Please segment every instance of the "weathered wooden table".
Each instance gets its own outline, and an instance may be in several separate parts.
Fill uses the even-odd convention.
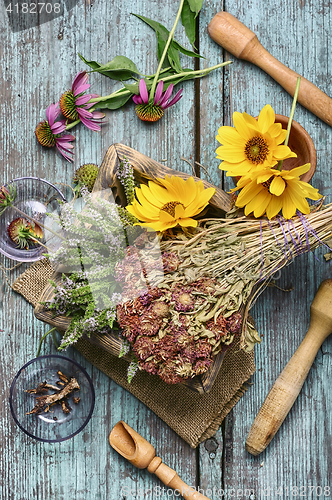
[[[252,386],[224,421],[216,436],[193,450],[140,402],[91,365],[71,347],[66,353],[84,366],[93,379],[96,393],[96,405],[91,421],[81,434],[70,440],[56,445],[37,442],[22,433],[11,418],[8,401],[10,384],[17,370],[36,355],[39,340],[48,327],[35,319],[32,307],[7,286],[3,274],[1,280],[0,329],[1,415],[0,500],[108,500],[172,498],[171,492],[154,489],[162,486],[158,479],[133,467],[113,451],[108,443],[108,434],[118,420],[123,419],[149,439],[167,464],[176,469],[188,484],[212,491],[211,498],[279,499],[331,497],[332,447],[331,385],[332,369],[332,338],[327,339],[320,351],[299,397],[279,432],[267,450],[256,459],[245,451],[244,443],[252,422],[273,382],[299,344],[308,326],[310,304],[321,281],[331,276],[330,267],[323,259],[324,250],[320,248],[316,253],[300,257],[282,272],[277,283],[280,288],[270,288],[259,298],[252,312],[264,341],[256,350],[256,374],[251,378]],[[332,95],[330,35],[331,12],[330,3],[323,0],[291,0],[287,2],[255,0],[205,1],[199,20],[199,52],[207,58],[200,61],[201,66],[217,64],[225,58],[235,62],[226,69],[217,71],[200,81],[184,83],[184,96],[177,105],[169,109],[163,119],[151,126],[137,120],[132,102],[120,110],[107,112],[108,122],[99,134],[77,126],[74,165],[69,164],[51,150],[42,149],[37,143],[34,134],[35,125],[44,117],[46,107],[68,89],[76,72],[85,68],[77,53],[104,63],[121,54],[130,57],[144,73],[153,73],[157,66],[155,33],[129,13],[134,12],[157,20],[171,28],[179,4],[173,0],[141,0],[125,1],[79,0],[76,6],[57,19],[26,30],[12,33],[4,5],[1,1],[0,38],[1,55],[0,106],[1,182],[23,175],[40,176],[56,182],[70,183],[74,169],[86,162],[100,163],[107,149],[112,143],[121,142],[171,167],[189,172],[191,168],[184,159],[203,164],[215,183],[223,185],[215,154],[217,129],[223,124],[231,125],[232,111],[246,111],[254,116],[269,102],[278,114],[289,115],[292,99],[281,87],[259,69],[229,56],[209,38],[206,28],[213,16],[220,10],[227,10],[257,33],[262,44],[277,58],[313,82],[328,94]],[[318,166],[312,183],[331,200],[332,189],[331,148],[332,129],[298,104],[294,118],[312,135],[317,150]],[[90,79],[93,91],[104,95],[115,90],[119,85],[95,73]],[[57,351],[48,339],[41,352],[47,354]],[[24,265],[9,273],[11,282],[25,269]],[[188,45],[179,26],[175,36],[181,43]],[[1,264],[11,268],[13,262],[1,257]],[[291,292],[282,291],[293,287]]]

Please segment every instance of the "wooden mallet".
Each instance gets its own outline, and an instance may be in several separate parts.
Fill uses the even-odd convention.
[[[248,452],[254,455],[260,454],[267,446],[271,441],[280,427],[286,417],[297,397],[302,387],[318,351],[325,339],[329,336],[332,331],[332,278],[322,282],[317,292],[310,308],[311,318],[309,329],[303,341],[273,385],[256,417],[248,435],[246,443],[246,448]]]
[[[160,457],[156,457],[155,448],[145,439],[127,424],[123,421],[119,421],[112,430],[109,436],[109,443],[116,451],[136,467],[143,469],[147,467],[148,471],[155,474],[165,485],[172,489],[176,490],[176,498],[180,494],[187,500],[209,500],[208,498],[183,482],[175,471],[163,463]]]
[[[280,62],[269,53],[261,44],[255,34],[232,15],[226,12],[219,12],[213,18],[208,26],[208,32],[212,39],[237,58],[246,60],[256,65],[262,69],[281,85],[292,97],[294,94],[297,79],[300,75]],[[305,78],[301,77],[301,83],[298,98],[298,102],[332,127],[332,99]]]

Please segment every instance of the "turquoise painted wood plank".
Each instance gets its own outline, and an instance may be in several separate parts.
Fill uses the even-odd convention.
[[[1,18],[1,44],[2,49],[0,91],[7,99],[2,103],[1,134],[3,173],[5,180],[24,174],[40,175],[58,182],[70,183],[74,168],[86,162],[100,163],[109,145],[115,142],[122,142],[160,161],[167,158],[169,166],[187,171],[188,165],[179,159],[183,156],[193,158],[195,147],[194,126],[193,85],[186,83],[186,99],[182,99],[177,108],[168,110],[164,119],[154,126],[145,125],[135,117],[133,106],[129,104],[122,110],[107,113],[108,122],[99,134],[94,134],[82,127],[75,129],[75,165],[70,165],[52,152],[39,147],[34,136],[34,127],[45,115],[45,109],[50,102],[55,102],[70,85],[75,74],[84,67],[76,52],[104,63],[118,54],[123,54],[133,59],[145,73],[152,73],[157,65],[155,36],[152,30],[132,16],[129,12],[136,12],[158,20],[170,27],[175,17],[174,1],[161,4],[156,2],[146,5],[141,2],[122,3],[116,2],[87,4],[81,3],[63,18],[24,32],[12,34],[6,22],[5,12]],[[138,471],[117,456],[108,443],[108,433],[118,420],[123,419],[150,438],[167,464],[177,468],[184,480],[191,484],[196,485],[196,453],[148,409],[89,364],[72,348],[66,353],[85,366],[93,379],[97,396],[95,410],[91,421],[83,432],[70,441],[55,445],[37,443],[20,432],[9,415],[8,398],[10,381],[23,363],[35,356],[39,340],[48,327],[34,319],[32,308],[21,298],[9,292],[2,282],[1,328],[6,331],[1,336],[1,372],[5,381],[2,396],[4,403],[1,410],[2,450],[0,461],[1,477],[0,498],[17,500],[23,498],[65,499],[122,498],[121,481],[136,496],[161,484],[145,471]],[[110,93],[120,86],[99,75],[91,75],[92,91],[103,94]],[[48,340],[42,353],[56,352]],[[185,41],[179,29],[177,36],[181,44]],[[18,275],[21,269],[11,274],[11,279]],[[10,262],[4,258],[4,263],[9,266]]]
[[[318,355],[300,396],[279,432],[268,448],[260,457],[254,458],[245,451],[244,444],[252,422],[274,381],[301,341],[309,323],[309,307],[320,281],[331,276],[329,264],[324,263],[322,250],[316,252],[319,262],[311,255],[301,257],[283,272],[276,284],[282,288],[295,287],[290,294],[277,289],[269,289],[260,297],[252,311],[258,330],[263,336],[263,343],[256,348],[256,361],[257,371],[252,380],[253,384],[248,393],[237,405],[225,422],[225,458],[223,479],[227,498],[231,497],[233,489],[243,491],[247,488],[254,491],[254,498],[264,498],[271,487],[270,498],[286,498],[287,494],[291,495],[291,487],[299,486],[298,493],[310,499],[309,486],[329,486],[331,478],[331,461],[328,447],[331,439],[331,417],[328,409],[331,402],[331,393],[329,385],[331,339],[327,340],[321,350],[328,355]],[[305,2],[289,2],[280,7],[280,3],[272,1],[267,8],[266,3],[255,0],[245,4],[237,1],[227,1],[226,9],[257,33],[261,42],[275,57],[313,82],[331,95],[328,60],[328,19],[330,15],[322,5]],[[255,116],[266,103],[270,103],[277,113],[289,114],[292,99],[281,87],[262,71],[246,62],[235,60],[232,69],[229,74],[230,112],[226,125],[230,125],[233,111],[245,111]],[[331,169],[326,159],[329,155],[329,144],[331,140],[332,129],[298,104],[294,118],[311,134],[316,146],[318,157],[317,170],[313,180],[314,185],[328,195],[331,191]],[[253,493],[248,491],[244,498],[250,498]],[[277,496],[278,487],[281,495]]]

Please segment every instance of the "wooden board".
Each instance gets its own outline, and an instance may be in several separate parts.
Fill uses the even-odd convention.
[[[186,483],[212,490],[211,499],[266,499],[270,487],[270,498],[318,498],[319,491],[314,488],[331,486],[332,397],[330,380],[332,376],[332,338],[327,339],[318,355],[300,396],[280,431],[263,455],[255,459],[245,452],[244,443],[254,417],[273,382],[300,342],[309,323],[309,307],[320,282],[331,275],[330,264],[325,263],[322,250],[300,257],[278,277],[277,284],[281,289],[295,288],[290,293],[271,287],[258,300],[252,311],[258,329],[264,336],[262,344],[256,350],[257,371],[252,380],[253,384],[228,417],[215,437],[193,450],[141,403],[89,364],[71,347],[65,354],[81,363],[92,377],[96,391],[96,405],[92,419],[84,431],[72,440],[55,445],[48,445],[31,440],[16,427],[9,413],[8,399],[10,383],[18,369],[36,354],[40,338],[49,328],[34,317],[32,307],[10,289],[2,275],[0,293],[0,351],[1,400],[0,415],[0,500],[93,500],[144,499],[144,493],[160,485],[156,478],[131,466],[111,449],[107,439],[109,431],[118,420],[123,419],[150,439],[164,462],[176,469]],[[177,4],[174,0],[122,1],[80,0],[76,6],[59,18],[35,28],[16,33],[11,32],[3,2],[0,6],[0,92],[1,96],[0,133],[1,174],[4,181],[23,175],[42,176],[53,182],[70,183],[74,169],[87,162],[100,164],[110,144],[123,143],[167,166],[191,174],[193,168],[181,158],[202,164],[201,176],[226,190],[234,186],[229,178],[223,179],[215,155],[217,130],[222,124],[231,125],[233,111],[246,111],[255,117],[266,103],[270,103],[278,114],[289,115],[292,99],[281,87],[259,69],[226,53],[207,36],[206,28],[214,14],[225,8],[258,34],[261,43],[275,56],[332,96],[332,85],[330,60],[331,4],[324,0],[291,0],[287,2],[255,0],[205,1],[200,16],[197,46],[206,59],[198,61],[202,68],[230,59],[234,61],[229,67],[217,71],[200,81],[183,83],[184,96],[177,105],[167,110],[164,119],[151,126],[138,121],[130,102],[121,110],[107,112],[107,124],[98,135],[81,126],[75,129],[75,165],[65,162],[51,150],[42,149],[35,141],[34,127],[45,115],[46,107],[70,87],[75,74],[85,67],[76,54],[104,63],[121,54],[130,57],[144,73],[151,74],[157,68],[155,33],[129,13],[134,12],[159,21],[170,29],[174,20]],[[297,105],[295,118],[312,136],[317,152],[317,168],[312,182],[324,195],[332,194],[331,143],[332,129],[302,107]],[[104,95],[112,92],[121,85],[94,73],[90,77],[91,91]],[[49,337],[41,350],[44,354],[57,352]],[[27,266],[23,265],[7,273],[12,281]],[[182,31],[179,27],[176,32],[177,41],[188,47]],[[15,263],[1,257],[1,264],[11,268]],[[182,61],[193,68],[193,62],[183,56]],[[145,498],[157,498],[147,492]]]

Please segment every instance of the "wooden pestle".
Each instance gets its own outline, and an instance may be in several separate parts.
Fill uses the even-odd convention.
[[[280,427],[296,399],[301,389],[318,351],[324,341],[332,331],[332,278],[322,282],[316,294],[311,306],[311,319],[308,331],[299,347],[273,385],[256,417],[248,435],[246,443],[246,448],[248,452],[254,455],[260,454],[268,445]]]
[[[213,18],[208,26],[208,32],[212,39],[220,45],[230,53],[238,58],[246,60],[256,65],[262,69],[281,85],[292,97],[294,95],[297,79],[300,75],[280,62],[269,53],[261,44],[255,34],[232,15],[226,12],[219,12]],[[332,126],[332,99],[305,78],[301,77],[301,83],[298,96],[298,102],[328,124]]]
[[[182,481],[174,470],[162,463],[161,458],[154,456],[156,455],[154,447],[127,424],[123,421],[119,421],[112,430],[109,436],[109,443],[117,452],[138,468],[148,468],[149,473],[154,473],[165,485],[176,490],[187,500],[209,500],[209,499]]]

